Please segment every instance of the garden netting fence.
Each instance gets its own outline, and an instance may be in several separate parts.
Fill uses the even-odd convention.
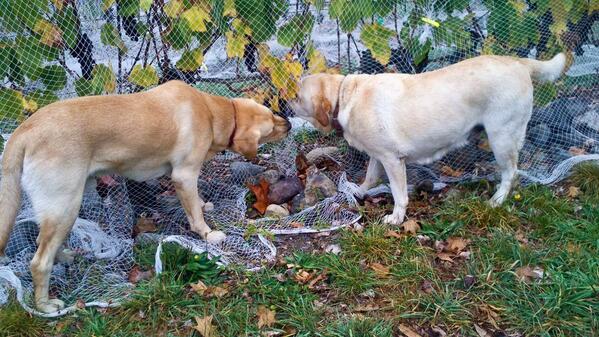
[[[599,159],[599,3],[594,0],[481,0],[477,1],[317,0],[0,0],[0,144],[5,142],[20,123],[47,104],[70,97],[137,92],[177,78],[204,91],[228,97],[246,96],[285,114],[290,114],[286,102],[296,96],[300,77],[315,73],[419,73],[436,69],[482,53],[548,59],[561,50],[572,51],[575,62],[564,77],[556,83],[535,86],[535,106],[518,167],[525,182],[552,183],[566,176],[572,166],[582,161]],[[258,163],[248,163],[241,156],[227,152],[206,163],[198,184],[202,197],[214,207],[205,213],[209,226],[226,231],[228,237],[220,246],[209,245],[188,230],[188,223],[167,176],[140,183],[116,176],[99,177],[96,189],[86,192],[80,214],[66,243],[70,258],[57,261],[52,271],[51,294],[65,300],[70,308],[46,316],[58,316],[83,305],[115,305],[130,292],[135,247],[171,240],[191,249],[221,256],[221,263],[237,263],[254,270],[277,255],[271,235],[335,230],[360,220],[353,192],[365,173],[367,156],[349,147],[342,138],[322,134],[292,115],[294,129],[285,141],[261,146]],[[452,152],[431,165],[408,165],[409,184],[430,181],[438,188],[455,181],[494,178],[494,161],[483,130],[474,130],[464,148]],[[29,262],[35,251],[38,228],[30,205],[25,197],[0,268],[0,303],[5,303],[14,287],[18,298],[27,310],[34,312]],[[255,210],[248,186],[270,190],[295,190],[296,195],[265,216]],[[382,184],[373,194],[389,190]],[[159,246],[156,269],[161,270]]]

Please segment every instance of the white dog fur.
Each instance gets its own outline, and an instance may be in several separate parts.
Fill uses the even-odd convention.
[[[571,61],[569,56],[561,52],[548,62],[503,56],[482,56],[466,60],[438,70],[415,75],[404,74],[348,75],[317,74],[305,77],[302,81],[297,100],[289,102],[297,116],[305,119],[321,130],[327,132],[331,130],[335,115],[349,145],[367,153],[370,157],[366,177],[360,187],[362,194],[375,185],[384,169],[388,177],[394,200],[394,212],[384,218],[384,223],[399,224],[403,222],[408,202],[406,174],[406,162],[429,163],[440,158],[449,151],[465,144],[470,131],[477,125],[484,126],[501,175],[501,183],[490,201],[493,206],[500,205],[509,193],[517,172],[518,154],[524,142],[527,124],[531,116],[533,104],[533,82],[554,82],[566,70]]]

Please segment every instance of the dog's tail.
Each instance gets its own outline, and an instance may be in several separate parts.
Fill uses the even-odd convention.
[[[4,251],[14,224],[16,216],[20,206],[21,196],[21,178],[23,167],[24,154],[25,150],[21,140],[16,134],[12,135],[6,144],[3,156],[2,169],[2,175],[0,182],[0,256],[4,256]]]
[[[541,61],[523,58],[519,61],[528,67],[532,79],[541,83],[548,82],[554,82],[567,71],[573,62],[573,57],[571,52],[562,52],[553,57],[551,60],[545,61]]]

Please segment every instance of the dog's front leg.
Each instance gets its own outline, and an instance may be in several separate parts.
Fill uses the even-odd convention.
[[[369,189],[375,186],[379,179],[381,175],[382,168],[381,162],[374,158],[372,156],[369,160],[368,166],[365,178],[363,182],[360,186],[360,193],[359,197],[363,197]]]
[[[204,204],[198,194],[197,183],[199,175],[199,169],[193,168],[177,168],[173,170],[171,178],[176,189],[177,195],[183,207],[189,221],[191,230],[199,234],[204,239],[210,243],[216,244],[222,242],[226,237],[224,233],[220,231],[211,230],[204,220],[202,208]]]
[[[385,171],[389,179],[391,189],[394,201],[394,206],[393,213],[384,217],[382,222],[397,225],[402,224],[404,219],[408,202],[407,180],[405,159],[401,158],[400,159],[394,158],[388,158],[382,161]]]

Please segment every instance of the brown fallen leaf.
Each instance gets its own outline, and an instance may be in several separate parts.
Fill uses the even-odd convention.
[[[386,234],[384,235],[387,237],[401,238],[402,238],[401,232],[400,234],[399,232],[392,230],[387,230]]]
[[[474,326],[477,333],[480,337],[492,337],[492,335],[484,329],[475,323]]]
[[[192,290],[200,295],[204,295],[205,291],[209,288],[200,280],[198,280],[198,282],[194,284],[190,284]]]
[[[390,273],[390,268],[383,265],[379,263],[372,263],[371,265],[370,263],[370,268],[374,271],[376,275],[382,278],[388,277],[389,271]]]
[[[542,279],[543,277],[544,272],[542,268],[538,267],[532,268],[529,266],[525,266],[517,269],[516,270],[517,279],[521,282],[530,283],[534,281]]]
[[[463,171],[454,169],[449,166],[445,165],[443,166],[442,166],[440,170],[443,175],[453,177],[461,177],[464,173]]]
[[[296,156],[295,161],[298,177],[301,175],[306,176],[306,172],[309,166],[310,166],[306,157],[303,152],[301,152]]]
[[[569,148],[569,152],[572,156],[576,156],[583,155],[587,154],[586,150],[581,148],[575,147],[574,146]]]
[[[153,275],[153,270],[143,271],[141,270],[139,266],[136,265],[129,271],[128,276],[128,281],[131,283],[136,284],[141,281],[150,279]]]
[[[254,195],[257,201],[251,206],[255,209],[262,215],[265,213],[266,209],[270,204],[270,200],[268,199],[269,187],[269,183],[263,178],[261,178],[258,184],[254,185],[247,183],[246,185]]]
[[[459,237],[451,237],[447,239],[447,250],[457,254],[464,250],[468,244],[469,244],[470,240]]]
[[[580,189],[578,187],[574,186],[570,186],[568,190],[568,197],[573,199],[578,197],[581,193]]]
[[[84,309],[86,306],[85,301],[81,299],[77,299],[76,304],[75,302],[75,307],[78,309]]]
[[[300,269],[294,276],[295,280],[303,284],[307,283],[312,277],[313,275],[308,272],[304,270]]]
[[[225,288],[220,287],[216,286],[211,286],[206,289],[205,294],[206,296],[211,297],[221,298],[227,294],[228,294],[228,290]]]
[[[368,312],[375,311],[380,309],[380,306],[379,306],[375,304],[368,304],[364,305],[359,305],[355,307],[354,307],[353,311],[356,312]]]
[[[400,324],[399,327],[400,332],[404,334],[405,336],[410,337],[422,337],[422,336],[409,327],[403,324]]]
[[[304,224],[300,222],[292,222],[290,225],[294,228],[303,228],[304,226]]]
[[[413,235],[417,235],[416,234],[420,229],[420,225],[414,220],[408,220],[401,224],[405,232],[410,233]]]
[[[432,283],[428,280],[424,280],[421,285],[420,288],[421,290],[427,294],[428,294],[432,293],[434,289],[433,288]]]
[[[276,321],[276,315],[275,311],[269,309],[265,306],[261,305],[262,306],[259,306],[257,311],[258,321],[258,328],[267,327],[272,327]]]
[[[446,261],[452,263],[454,262],[450,254],[443,252],[439,252],[441,253],[437,253],[437,258],[439,258],[441,260]]]
[[[133,237],[137,237],[138,234],[149,232],[153,232],[157,231],[157,227],[155,221],[143,215],[137,220],[137,221],[134,227],[133,228]]]
[[[216,328],[212,323],[213,316],[209,315],[201,318],[199,317],[195,317],[196,325],[194,328],[203,337],[215,337],[216,335]]]
[[[328,278],[326,271],[323,272],[314,278],[309,282],[308,287],[309,289],[313,289],[318,282],[325,280]]]

